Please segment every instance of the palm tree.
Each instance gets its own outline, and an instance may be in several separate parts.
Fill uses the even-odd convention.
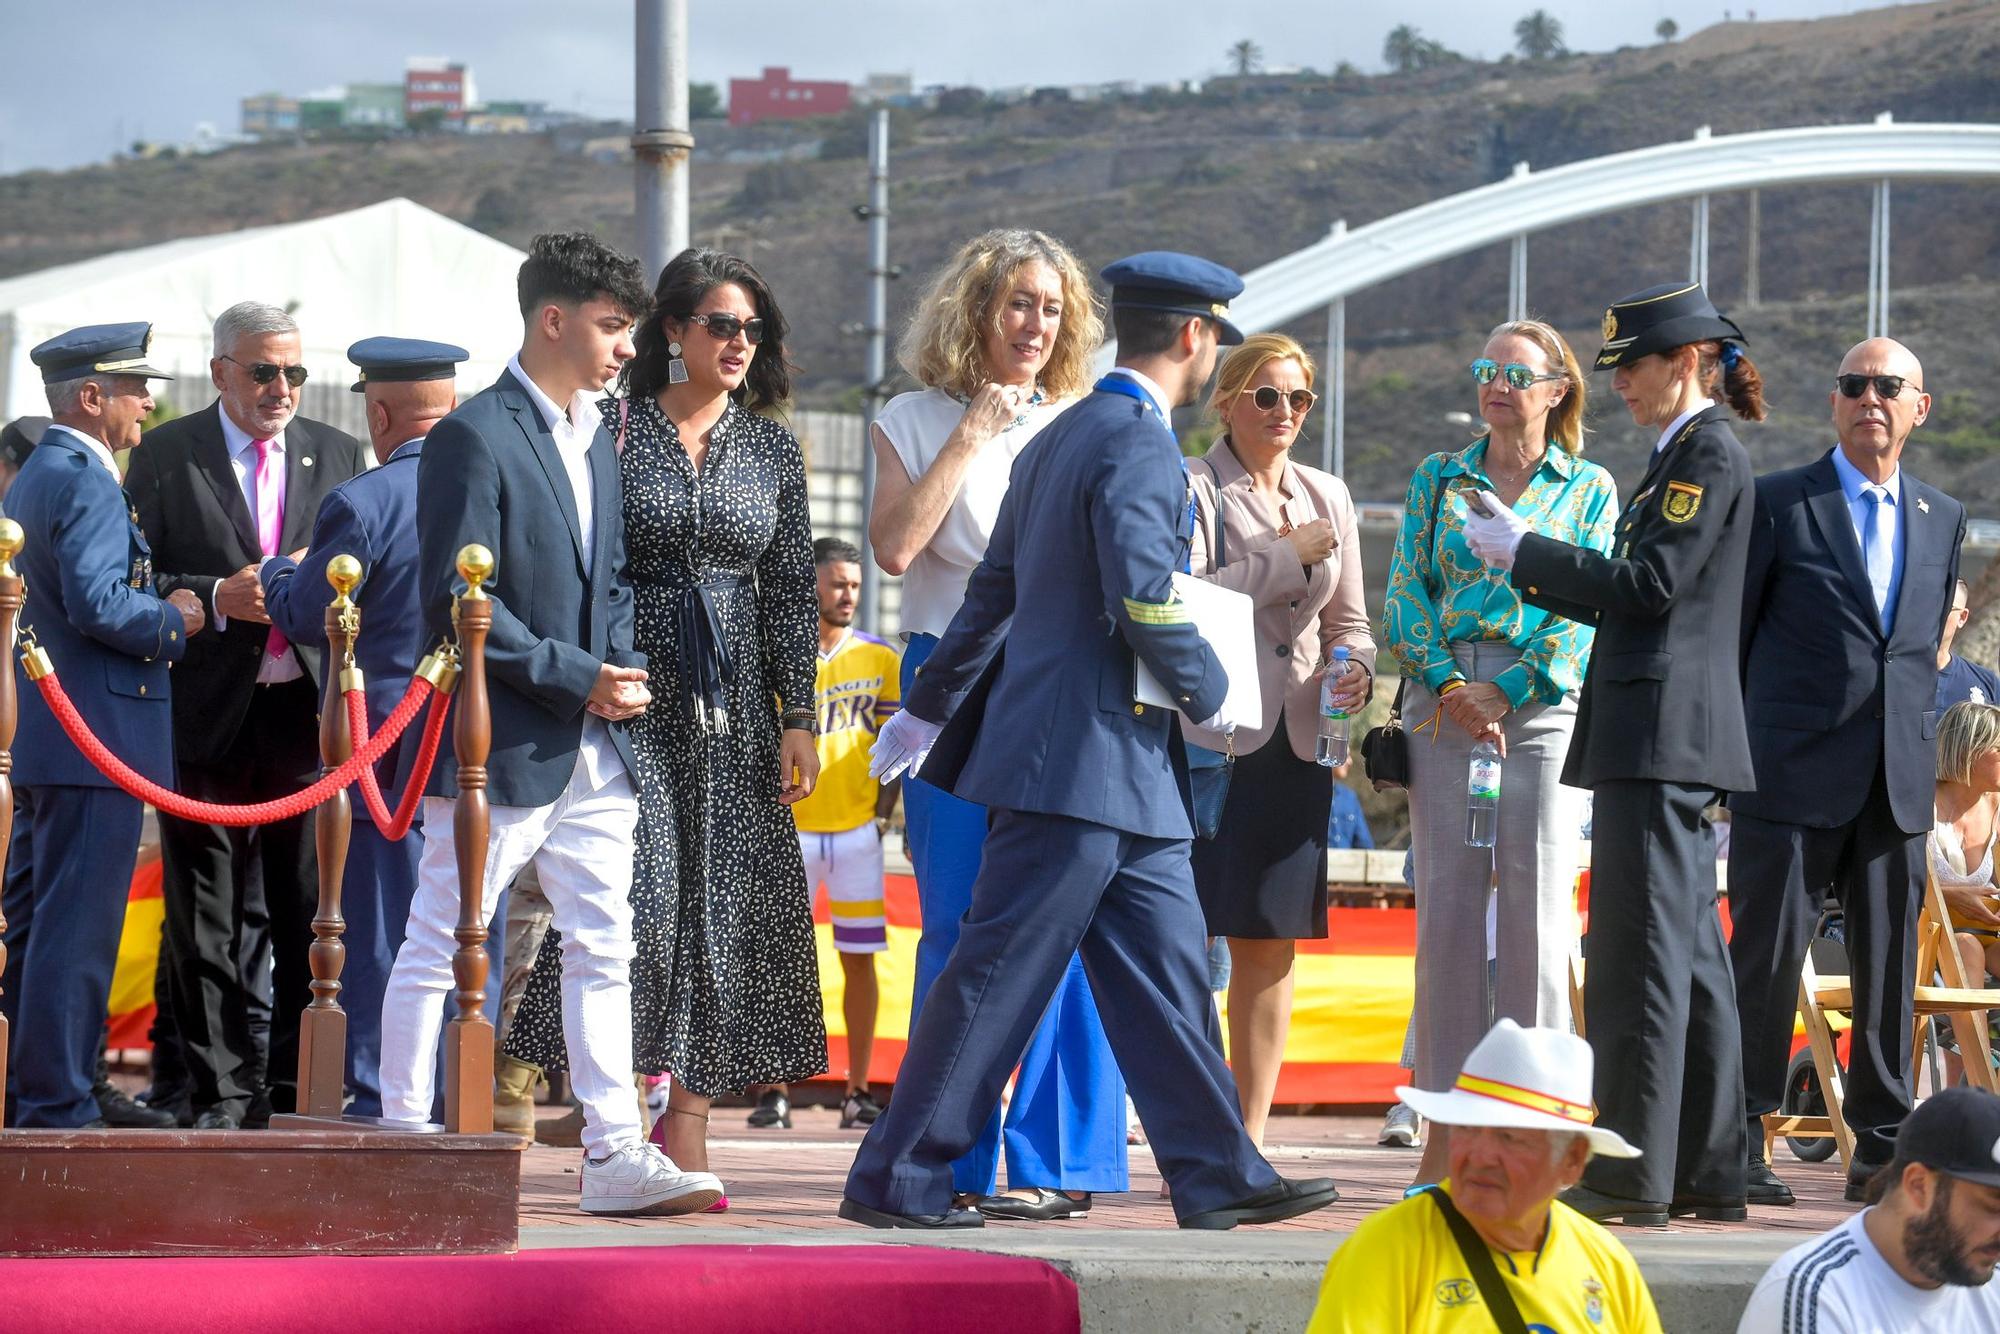
[[[1514,31],[1518,50],[1529,60],[1538,61],[1551,59],[1565,53],[1562,24],[1545,10],[1537,10],[1515,23]]]
[[[1233,44],[1229,49],[1228,56],[1237,77],[1247,77],[1255,73],[1261,68],[1263,61],[1263,54],[1260,47],[1248,38]]]
[[[1672,42],[1678,35],[1678,24],[1672,18],[1664,18],[1655,26],[1655,34],[1662,42]]]
[[[1394,71],[1407,73],[1423,65],[1425,41],[1414,27],[1404,24],[1392,29],[1385,40],[1383,55],[1385,61]]]

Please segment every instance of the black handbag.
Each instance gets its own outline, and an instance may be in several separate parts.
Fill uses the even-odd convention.
[[[1232,735],[1221,752],[1190,742],[1186,744],[1188,770],[1196,836],[1204,840],[1214,840],[1220,829],[1235,759]],[[1223,565],[1224,525],[1218,483],[1213,566],[1218,571]],[[1213,466],[1209,466],[1212,481],[1216,479]]]
[[[1360,748],[1365,772],[1376,792],[1407,788],[1409,780],[1408,739],[1400,717],[1409,677],[1403,675],[1400,680],[1388,721],[1369,730],[1363,737]],[[1434,547],[1442,492],[1446,483],[1441,467],[1433,494],[1430,521],[1430,542]]]

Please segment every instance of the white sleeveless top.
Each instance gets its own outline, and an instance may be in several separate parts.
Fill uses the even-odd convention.
[[[1996,841],[2000,841],[2000,820],[1996,820],[1994,830],[1990,833],[1980,862],[1975,866],[1967,866],[1968,859],[1954,824],[1949,821],[1936,821],[1928,849],[1931,869],[1940,887],[1991,886],[1994,881],[1994,858]]]
[[[977,453],[966,470],[957,496],[927,546],[915,557],[903,576],[901,617],[904,636],[921,633],[941,637],[962,603],[971,572],[983,558],[1016,458],[1037,433],[1075,400],[1040,403],[1026,410],[1019,424],[1004,430]],[[900,394],[886,404],[875,420],[913,482],[930,468],[967,409],[942,388]]]

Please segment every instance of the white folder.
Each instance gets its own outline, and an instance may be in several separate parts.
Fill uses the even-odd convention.
[[[1178,571],[1172,577],[1175,593],[1187,608],[1197,632],[1217,656],[1227,676],[1227,709],[1238,727],[1255,730],[1263,726],[1261,692],[1257,671],[1253,600],[1249,596]],[[1136,660],[1134,702],[1179,710],[1179,702],[1160,684],[1142,660]]]

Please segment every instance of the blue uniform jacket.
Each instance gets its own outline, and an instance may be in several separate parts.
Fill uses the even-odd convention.
[[[593,561],[585,579],[578,511],[557,445],[530,396],[510,371],[437,424],[426,438],[418,473],[419,586],[428,638],[448,634],[453,591],[464,587],[454,564],[460,547],[477,541],[495,553],[497,570],[485,590],[495,603],[486,651],[492,728],[488,794],[493,804],[538,807],[562,796],[574,771],[589,697],[602,663],[645,668],[646,658],[634,649],[634,602],[626,577],[618,458],[610,432],[600,429],[587,454],[593,494]],[[452,729],[448,729],[427,791],[440,797],[457,795]],[[613,723],[609,731],[628,770],[638,773],[624,723]]]
[[[167,786],[175,780],[168,664],[181,658],[186,648],[182,614],[154,591],[150,550],[122,488],[80,441],[64,430],[51,428],[25,463],[7,495],[8,514],[23,526],[26,541],[16,565],[27,582],[27,602],[21,618],[49,653],[65,690],[89,726],[111,751],[140,773]],[[21,714],[13,754],[13,779],[20,785],[114,786],[73,746],[16,659],[15,667]]]
[[[1227,676],[1172,591],[1171,576],[1185,558],[1187,481],[1173,434],[1150,408],[1124,395],[1099,391],[1057,418],[1019,455],[984,558],[972,574],[963,606],[918,676],[905,707],[928,721],[950,720],[920,775],[967,800],[995,807],[1067,816],[1149,837],[1191,838],[1184,753],[1174,712],[1134,703],[1135,658],[1142,659],[1192,719],[1206,719],[1221,707]]]
[[[316,517],[309,549],[302,562],[276,556],[260,569],[267,610],[274,625],[295,643],[325,648],[324,614],[335,593],[326,580],[326,568],[336,555],[350,554],[362,563],[365,575],[353,596],[362,613],[355,660],[365,674],[370,730],[378,729],[404,694],[426,646],[424,622],[418,590],[417,485],[422,439],[402,444],[383,465],[344,482],[324,499]],[[418,751],[424,718],[421,713],[377,768],[387,800],[393,807]],[[352,810],[356,819],[373,820],[357,793]]]

